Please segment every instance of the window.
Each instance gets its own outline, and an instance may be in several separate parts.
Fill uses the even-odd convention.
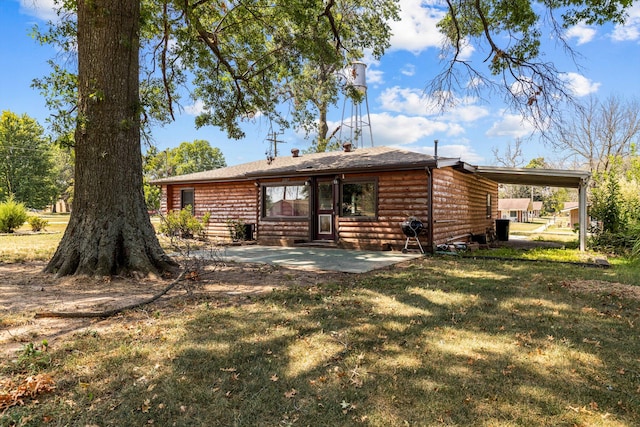
[[[309,186],[292,184],[293,185],[267,186],[263,187],[263,215],[265,218],[276,217],[288,217],[297,218],[309,216]]]
[[[194,201],[194,189],[182,189],[181,192],[181,199],[180,206],[182,210],[188,206],[190,206],[192,214],[194,213],[195,206]]]
[[[377,190],[375,182],[356,182],[352,183],[343,183],[341,191],[341,216],[355,218],[372,218],[376,217],[377,211]]]
[[[492,216],[492,198],[490,193],[487,193],[486,198],[486,216],[487,218],[491,218]]]

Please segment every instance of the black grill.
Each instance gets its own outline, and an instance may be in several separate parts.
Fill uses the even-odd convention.
[[[423,223],[419,220],[415,218],[410,218],[401,223],[403,233],[408,237],[417,237],[418,235],[424,228]]]
[[[423,223],[415,217],[410,217],[401,223],[401,228],[406,238],[405,244],[402,250],[403,253],[407,253],[410,239],[414,238],[418,246],[420,252],[424,254],[424,251],[418,237],[421,232],[424,228]]]

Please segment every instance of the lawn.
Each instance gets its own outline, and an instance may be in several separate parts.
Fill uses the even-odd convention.
[[[639,277],[621,277],[616,269],[595,269],[570,264],[455,257],[426,257],[398,267],[363,275],[350,275],[314,286],[292,284],[289,288],[261,295],[177,298],[168,306],[132,311],[111,320],[112,329],[89,328],[53,349],[34,342],[12,360],[0,361],[5,390],[36,372],[55,381],[56,389],[0,413],[0,425],[30,425],[295,426],[436,426],[640,426],[640,341],[638,337],[640,310]]]

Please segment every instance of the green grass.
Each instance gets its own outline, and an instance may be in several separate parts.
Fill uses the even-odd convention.
[[[458,258],[426,257],[407,266],[365,275],[348,275],[344,282],[309,287],[299,286],[262,296],[180,300],[168,309],[130,312],[115,320],[115,329],[108,332],[86,331],[49,350],[47,363],[34,363],[38,372],[49,373],[57,382],[57,391],[0,413],[0,425],[49,425],[278,426],[282,425],[371,426],[640,426],[640,341],[638,337],[640,302],[614,284],[626,282],[616,269],[602,270],[555,263]],[[16,379],[34,372],[26,359],[19,364],[0,360],[2,375]],[[603,285],[593,292],[578,292],[580,280]],[[628,285],[640,285],[637,278]]]

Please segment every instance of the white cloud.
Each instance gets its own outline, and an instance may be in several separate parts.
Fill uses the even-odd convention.
[[[371,114],[371,121],[374,144],[378,146],[401,145],[411,144],[417,142],[425,137],[444,134],[452,136],[463,134],[464,130],[460,125],[437,121],[422,117],[412,117],[404,115],[392,115],[387,113]]]
[[[628,17],[624,25],[616,25],[611,35],[612,40],[617,41],[636,41],[640,39],[640,3],[636,2],[633,6],[627,10]]]
[[[569,73],[563,73],[559,75],[559,78],[563,80],[567,85],[567,86],[575,96],[581,97],[597,92],[602,83],[596,83],[580,74],[571,72]]]
[[[494,122],[491,128],[487,131],[486,135],[490,137],[497,137],[520,138],[530,135],[535,129],[533,125],[525,120],[524,120],[522,116],[513,114],[504,114],[499,121]]]
[[[427,115],[431,109],[432,112],[436,104],[429,103],[429,100],[424,96],[423,91],[417,89],[403,88],[395,86],[386,89],[380,94],[379,101],[383,110],[414,115]]]
[[[444,14],[443,10],[436,7],[437,1],[421,0],[400,0],[400,20],[389,23],[393,35],[391,38],[391,50],[407,50],[417,54],[430,47],[441,47],[443,38],[439,32],[436,25],[442,18]]]
[[[400,71],[400,73],[406,76],[411,76],[415,75],[415,65],[411,64],[405,64],[405,65]]]
[[[19,0],[21,13],[35,17],[45,21],[57,19],[55,0]]]
[[[184,111],[188,114],[190,115],[197,116],[207,111],[202,100],[196,100],[194,104],[190,105],[184,107]]]
[[[571,27],[567,30],[565,34],[567,38],[573,38],[577,39],[577,44],[581,45],[592,41],[596,34],[596,30],[594,28],[581,23]]]
[[[439,108],[435,99],[425,96],[422,90],[406,88],[401,88],[397,86],[383,90],[379,98],[382,109],[389,111],[414,115],[428,116],[439,115],[441,120],[455,122],[472,122],[488,115],[489,111],[484,107],[476,105],[477,99],[473,98],[461,98],[454,101],[455,106],[440,114]]]
[[[369,85],[379,85],[384,83],[384,72],[380,70],[370,69],[369,68],[366,72],[366,83]]]
[[[463,161],[475,165],[477,165],[485,161],[484,157],[476,152],[474,148],[469,145],[467,141],[461,141],[456,144],[446,144],[440,143],[438,147],[438,157],[459,158]],[[420,146],[405,147],[413,151],[434,155],[434,145],[418,145]]]

